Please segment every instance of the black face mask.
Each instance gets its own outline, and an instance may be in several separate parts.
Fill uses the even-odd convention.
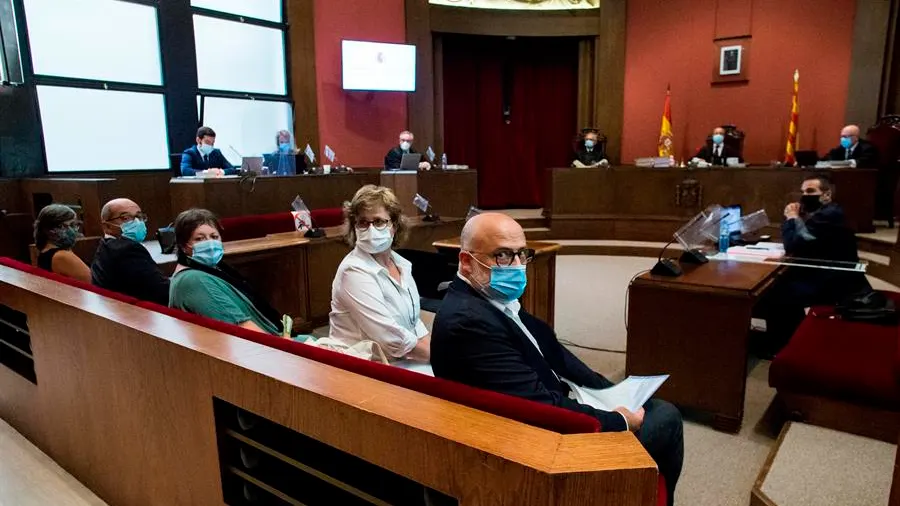
[[[814,212],[818,210],[822,207],[821,195],[801,195],[801,210],[806,213],[810,213]]]

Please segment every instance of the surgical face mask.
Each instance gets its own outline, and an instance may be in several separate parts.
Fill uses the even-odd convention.
[[[374,225],[369,225],[369,227],[362,230],[357,229],[356,233],[357,237],[356,242],[356,246],[366,253],[373,254],[381,253],[390,249],[393,243],[393,232],[392,227],[388,226],[380,230],[375,228]]]
[[[194,243],[191,258],[195,261],[209,267],[215,267],[222,259],[224,255],[224,249],[221,240],[211,239]]]
[[[279,146],[279,152],[282,153],[289,153],[292,149],[292,147],[290,143],[280,143]]]
[[[852,146],[852,142],[850,138],[845,136],[842,136],[840,140],[840,144],[844,149],[848,149]]]
[[[586,139],[584,143],[586,148],[590,149],[594,147],[595,144],[593,140],[589,139]]]
[[[484,295],[492,299],[502,303],[509,303],[519,299],[522,295],[527,285],[526,265],[495,266],[489,267],[477,259],[470,253],[471,258],[484,267],[490,269],[490,280],[487,286],[483,286],[481,290]]]
[[[814,212],[820,209],[822,205],[821,194],[806,194],[801,196],[801,209],[805,212],[809,213]]]
[[[63,227],[53,230],[48,233],[48,238],[50,242],[62,249],[71,249],[74,245],[79,235],[78,230],[72,227],[63,226]]]
[[[199,146],[199,150],[204,156],[208,156],[214,149],[215,148],[211,145],[201,143]]]
[[[712,136],[712,140],[714,144],[722,144],[724,141],[724,136],[720,134],[715,134]]]
[[[409,151],[411,147],[411,142],[405,141],[401,141],[400,144],[401,149],[405,151]]]
[[[120,227],[122,233],[122,237],[132,240],[139,243],[145,240],[147,232],[146,224],[141,220],[136,218],[123,224]]]

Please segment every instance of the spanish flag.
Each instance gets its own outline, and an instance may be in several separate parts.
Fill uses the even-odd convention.
[[[658,157],[674,157],[674,143],[672,129],[671,98],[670,87],[667,87],[666,97],[665,102],[658,145]]]
[[[784,162],[785,166],[793,166],[795,163],[795,154],[798,144],[799,105],[799,70],[795,70],[794,76],[791,117],[789,129]]]

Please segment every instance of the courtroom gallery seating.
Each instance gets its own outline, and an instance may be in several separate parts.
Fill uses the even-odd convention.
[[[226,230],[230,241],[264,237],[271,234],[290,232],[296,230],[293,217],[290,212],[222,218],[220,222],[223,230]],[[340,226],[344,221],[343,210],[339,208],[323,208],[309,211],[314,226],[322,228]]]
[[[0,265],[19,270],[51,280],[90,291],[97,294],[176,318],[180,320],[234,336],[371,378],[518,421],[530,425],[563,434],[593,433],[602,430],[597,419],[583,414],[519,398],[477,388],[370,361],[254,331],[238,326],[137,299],[52,273],[6,257],[0,257]],[[666,504],[666,489],[661,475],[658,486],[658,505]]]
[[[895,443],[900,423],[900,327],[848,321],[834,318],[834,307],[817,307],[811,309],[787,345],[770,364],[769,385],[777,389],[779,401],[789,417],[810,423]],[[884,292],[889,297],[900,305],[900,293]]]

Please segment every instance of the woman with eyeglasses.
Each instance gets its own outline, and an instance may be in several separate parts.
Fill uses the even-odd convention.
[[[39,213],[34,225],[34,235],[35,245],[38,251],[37,264],[39,268],[91,284],[91,270],[72,250],[77,240],[81,235],[81,223],[77,218],[76,213],[68,206],[56,204],[52,204],[43,208]]]
[[[357,191],[351,202],[345,204],[348,243],[354,248],[340,264],[333,283],[330,319],[330,337],[348,346],[367,341],[375,342],[392,365],[431,375],[430,358],[430,334],[421,319],[419,294],[412,273],[411,263],[392,250],[403,240],[406,228],[399,200],[389,188],[367,185]],[[374,350],[369,359],[379,359]]]

